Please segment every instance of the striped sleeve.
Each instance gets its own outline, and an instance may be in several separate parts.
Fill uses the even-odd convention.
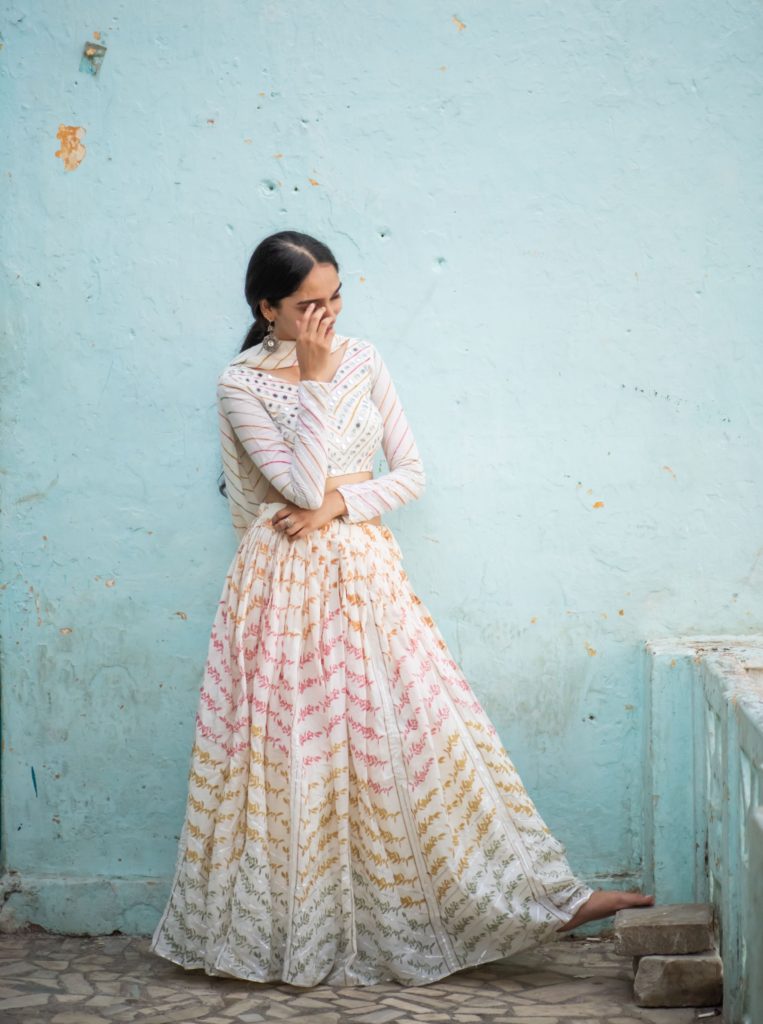
[[[301,380],[298,386],[298,409],[295,429],[296,435],[293,451],[286,443],[262,401],[241,376],[225,373],[218,379],[217,394],[219,408],[249,456],[265,478],[289,501],[302,508],[318,509],[324,501],[328,462],[327,430],[329,417],[330,383],[321,381]]]
[[[378,351],[374,346],[374,364],[371,396],[381,415],[383,424],[382,447],[389,472],[372,479],[337,486],[347,506],[347,512],[342,518],[350,522],[359,522],[393,510],[421,496],[425,486],[425,474],[419,453],[392,379]]]

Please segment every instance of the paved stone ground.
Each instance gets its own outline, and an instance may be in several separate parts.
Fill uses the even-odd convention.
[[[0,1021],[4,1024],[102,1024],[114,1022],[144,1022],[148,1024],[227,1024],[286,1021],[309,1024],[559,1024],[680,1024],[701,1019],[720,1024],[723,1018],[708,1009],[642,1009],[632,1003],[632,958],[614,955],[611,939],[567,937],[512,958],[464,970],[435,983],[414,988],[392,983],[366,987],[338,988],[323,985],[308,989],[277,983],[262,984],[207,976],[201,971],[186,971],[150,953],[148,938],[123,936],[73,937],[30,931],[0,935]]]

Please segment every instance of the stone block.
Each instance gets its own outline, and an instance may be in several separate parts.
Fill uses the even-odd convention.
[[[634,1002],[643,1007],[667,1007],[710,1006],[721,1005],[723,1000],[723,984],[722,961],[716,950],[708,952],[680,955],[646,955],[640,958],[634,982]]]
[[[618,911],[614,920],[614,952],[624,955],[680,954],[697,953],[712,949],[714,944],[712,907],[707,904],[667,904],[658,906],[630,908]]]

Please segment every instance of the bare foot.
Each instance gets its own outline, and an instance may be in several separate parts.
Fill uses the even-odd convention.
[[[634,907],[654,905],[654,896],[637,892],[600,890],[595,891],[568,922],[556,930],[563,931],[569,930],[591,921],[611,916],[619,910]]]

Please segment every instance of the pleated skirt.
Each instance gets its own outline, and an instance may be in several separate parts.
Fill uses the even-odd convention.
[[[403,568],[400,547],[388,526],[336,520],[292,542],[269,521],[282,503],[266,503],[243,536],[228,571],[213,624],[198,703],[184,818],[169,899],[151,940],[151,951],[185,968],[260,982],[281,981],[297,986],[358,986],[390,981],[416,986],[560,937],[558,930],[594,891],[570,871],[565,848],[543,822],[488,717]]]

